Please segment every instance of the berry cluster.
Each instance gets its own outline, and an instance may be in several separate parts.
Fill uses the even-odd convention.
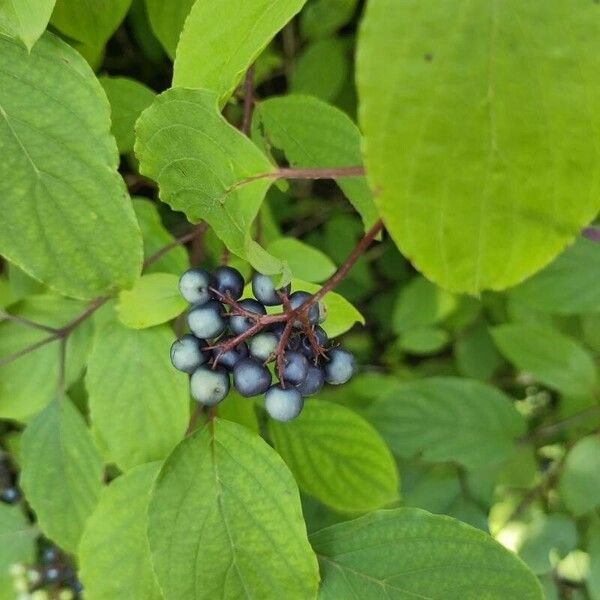
[[[225,398],[230,388],[230,373],[237,392],[246,398],[265,394],[265,408],[271,417],[280,421],[287,421],[296,417],[302,410],[305,397],[318,393],[325,382],[336,385],[348,382],[354,371],[353,355],[340,347],[328,346],[327,334],[319,325],[324,319],[319,306],[310,294],[304,291],[291,292],[290,286],[277,290],[270,277],[256,273],[251,282],[254,298],[240,300],[244,289],[244,279],[236,269],[222,265],[212,273],[197,268],[188,270],[181,276],[179,287],[182,295],[192,306],[187,315],[187,323],[191,332],[176,340],[171,348],[171,361],[176,368],[191,375],[190,384],[192,397],[203,405],[214,406]],[[282,312],[267,314],[266,307],[282,306]],[[271,362],[275,363],[275,371],[279,382],[274,384],[272,370],[268,367]]]

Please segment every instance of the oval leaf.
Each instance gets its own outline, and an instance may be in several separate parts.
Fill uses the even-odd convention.
[[[185,433],[189,416],[189,398],[187,378],[172,367],[169,360],[169,350],[174,338],[169,326],[163,326],[140,330],[130,329],[111,319],[99,330],[89,361],[86,379],[92,422],[103,440],[110,457],[124,470],[143,463],[165,458]]]
[[[600,57],[593,43],[579,43],[600,37],[600,24],[595,3],[582,4],[557,0],[546,2],[457,2],[370,0],[362,25],[357,58],[357,80],[367,173],[385,224],[398,247],[428,278],[453,291],[474,293],[486,289],[502,289],[517,283],[548,264],[593,218],[599,210],[600,88],[592,82],[600,67]]]
[[[55,400],[26,427],[21,440],[21,460],[22,468],[20,481],[29,503],[35,512],[41,528],[45,534],[68,552],[75,553],[87,519],[96,506],[102,483],[103,467],[101,459],[84,420],[68,399],[64,398]]]
[[[325,504],[339,511],[354,513],[374,510],[392,502],[398,498],[399,481],[395,463],[387,447],[376,431],[364,419],[343,406],[316,400],[308,400],[299,418],[287,423],[269,422],[269,431],[275,447],[286,462],[301,488]]]
[[[28,50],[31,50],[36,41],[43,33],[50,19],[55,4],[55,0],[19,0],[18,2],[13,0],[6,0],[0,3],[0,32],[22,41]]]
[[[128,327],[136,329],[143,329],[164,323],[178,316],[187,309],[188,304],[182,297],[178,287],[179,277],[173,274],[163,273],[155,273],[142,276],[136,283],[132,290],[121,292],[117,306],[117,310],[120,321]]]
[[[109,106],[102,88],[88,65],[78,53],[52,34],[46,33],[29,53],[16,42],[0,36],[0,143],[6,158],[0,168],[0,252],[28,273],[63,294],[79,298],[90,298],[132,285],[140,272],[142,256],[141,236],[125,186],[117,170],[119,159],[114,140],[110,135]]]
[[[152,569],[149,547],[146,534],[147,524],[147,511],[150,498],[150,491],[161,465],[157,462],[138,466],[116,479],[102,491],[97,508],[88,521],[79,546],[80,576],[88,596],[98,600],[113,600],[120,597],[136,600],[162,600],[161,594]]]
[[[515,440],[526,431],[524,421],[508,397],[493,387],[474,380],[437,377],[403,384],[372,403],[363,413],[383,436],[395,453],[401,458],[412,458],[419,453],[425,461],[442,462],[454,460],[473,470],[489,468],[510,458],[516,449]]]
[[[336,269],[335,265],[328,256],[319,250],[297,239],[284,237],[276,240],[268,246],[268,251],[274,256],[287,263],[294,277],[308,281],[315,282],[320,282],[326,279],[334,273]]]
[[[359,600],[379,600],[383,597],[398,599],[465,600],[469,599],[504,600],[511,598],[522,600],[543,600],[543,594],[537,579],[517,557],[483,532],[446,516],[435,516],[419,509],[397,509],[376,512],[354,520],[332,526],[311,536],[311,542],[318,555],[323,579],[319,599],[324,600],[354,599]]]
[[[148,18],[153,31],[158,39],[161,43],[171,59],[175,59],[175,51],[186,19],[195,0],[172,0],[168,3],[163,0],[146,0],[145,4],[147,9]]]
[[[285,589],[285,597],[295,600],[314,598],[318,580],[316,559],[308,543],[297,490],[294,480],[281,459],[263,440],[240,425],[216,419],[201,430],[181,442],[166,462],[158,478],[150,505],[148,533],[155,570],[166,600],[251,597],[260,598],[277,598]]]
[[[306,0],[253,0],[249,2],[239,2],[239,0],[217,0],[209,2],[195,2],[187,19],[178,44],[174,66],[173,86],[214,90],[222,103],[230,96],[246,71],[279,30],[299,12]]]

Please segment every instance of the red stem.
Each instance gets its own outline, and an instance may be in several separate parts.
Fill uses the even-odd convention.
[[[255,66],[254,64],[247,70],[244,85],[244,110],[242,126],[241,130],[246,136],[250,136],[252,116],[254,105],[254,80]]]

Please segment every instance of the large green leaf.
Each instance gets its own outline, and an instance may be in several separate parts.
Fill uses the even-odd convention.
[[[255,111],[254,128],[259,128],[270,143],[284,152],[290,164],[297,168],[358,166],[362,164],[359,130],[349,117],[341,111],[316,98],[308,96],[293,95],[282,97],[271,98],[258,104]],[[362,218],[366,228],[372,226],[378,218],[377,210],[373,202],[373,197],[364,177],[343,177],[336,180],[342,190]]]
[[[0,0],[0,32],[17,39],[23,42],[27,49],[30,50],[46,28],[54,7],[55,0]]]
[[[312,535],[310,539],[319,559],[323,581],[319,598],[323,600],[379,600],[384,597],[393,600],[427,599],[432,600],[542,600],[542,592],[537,580],[520,560],[485,533],[445,516],[435,516],[421,510],[407,508],[372,513],[355,520],[331,526]]]
[[[55,396],[59,379],[60,350],[58,340],[55,340],[0,367],[0,418],[26,420],[44,408]],[[10,308],[11,313],[50,327],[62,327],[85,310],[85,303],[47,294],[41,294],[32,296]],[[66,360],[65,381],[68,386],[79,377],[85,365],[93,334],[92,323],[88,320],[81,323],[68,337],[66,349]],[[14,322],[4,321],[0,323],[0,360],[49,338],[50,333]]]
[[[110,135],[109,106],[102,88],[89,67],[78,53],[56,37],[47,32],[29,54],[19,43],[0,36],[0,142],[4,159],[0,168],[0,207],[2,214],[0,225],[0,252],[31,275],[66,295],[81,298],[90,298],[123,287],[130,287],[139,273],[142,259],[141,237],[124,183],[117,171],[118,155],[114,140]]]
[[[147,198],[133,198],[133,207],[141,229],[144,243],[144,257],[148,258],[158,251],[173,242],[173,237],[163,225],[157,209]],[[189,267],[188,254],[182,246],[178,245],[163,255],[144,270],[145,273],[159,272],[180,275]]]
[[[511,296],[533,308],[547,312],[562,314],[573,314],[600,311],[600,286],[593,284],[600,269],[600,251],[597,243],[586,239],[582,237],[578,240],[547,267],[509,292]]]
[[[146,0],[146,5],[149,21],[153,31],[160,42],[168,54],[170,58],[174,59],[177,46],[185,21],[195,1],[196,0],[170,0],[168,3],[163,0]]]
[[[600,67],[600,56],[593,41],[600,37],[600,24],[595,3],[558,0],[546,2],[498,2],[370,0],[361,29],[357,60],[360,122],[364,135],[364,150],[368,177],[386,226],[399,248],[424,275],[451,290],[475,293],[484,289],[501,289],[518,282],[543,267],[579,234],[580,227],[590,221],[599,209],[600,88],[593,82]]]
[[[37,530],[29,523],[20,506],[9,506],[0,502],[0,583],[3,576],[8,573],[9,568],[12,564],[20,562],[33,563],[35,552],[35,540],[38,534]]]
[[[306,0],[253,0],[249,2],[239,2],[239,0],[214,0],[210,2],[201,1],[194,4],[186,22],[177,47],[174,69],[173,85],[178,87],[199,88],[214,90],[222,103],[230,96],[248,68],[255,60],[279,30],[302,8]]]
[[[112,77],[104,76],[99,79],[111,105],[111,116],[112,126],[111,131],[115,138],[120,153],[126,153],[132,151],[134,146],[134,125],[142,111],[152,104],[155,95],[154,91],[138,81],[125,77]]]
[[[269,422],[269,432],[276,448],[293,473],[300,487],[323,503],[339,511],[355,513],[374,510],[392,502],[398,498],[398,475],[394,460],[379,434],[361,417],[343,406],[311,399],[306,404],[299,418],[287,423]]]
[[[169,358],[169,350],[174,337],[168,325],[139,330],[129,329],[112,318],[99,329],[89,361],[86,382],[89,398],[91,417],[94,427],[103,439],[110,457],[123,469],[128,469],[136,465],[165,458],[185,433],[189,416],[189,399],[187,378],[172,367]]]
[[[113,600],[120,597],[132,600],[161,600],[162,596],[156,582],[151,563],[149,547],[146,534],[147,526],[147,512],[151,489],[160,468],[161,463],[155,462],[137,467],[113,481],[108,487],[103,489],[96,509],[87,522],[79,547],[80,575],[87,595],[95,600]]]
[[[240,425],[216,419],[180,443],[166,462],[158,478],[150,505],[148,532],[154,568],[166,600],[230,598],[279,598],[282,592],[291,600],[315,598],[318,580],[317,563],[307,539],[296,484],[282,460],[265,442]]]
[[[568,509],[577,516],[590,512],[600,505],[600,439],[594,435],[579,440],[567,454],[560,476],[559,489],[562,499]]]
[[[85,422],[67,397],[56,399],[27,426],[21,439],[22,467],[20,480],[28,501],[36,514],[38,523],[45,534],[67,551],[75,552],[86,521],[95,508],[102,483],[103,465]]]
[[[141,277],[131,290],[121,292],[117,306],[117,310],[120,321],[128,327],[136,329],[141,329],[161,324],[171,320],[185,311],[188,307],[188,303],[182,297],[178,287],[179,278],[176,274],[164,273],[153,273]]]
[[[78,0],[56,0],[56,5],[53,13],[51,22],[59,31],[93,49],[98,49],[102,47],[117,28],[125,16],[132,0],[96,0],[89,2]]]
[[[598,385],[597,371],[592,357],[584,347],[569,337],[547,326],[522,324],[504,324],[492,329],[492,336],[501,353],[520,370],[529,373],[542,383],[567,395],[584,396],[592,394]]]
[[[436,462],[456,461],[473,470],[488,468],[509,459],[516,449],[515,439],[524,433],[525,427],[524,421],[512,404],[509,398],[493,387],[474,380],[445,377],[435,377],[403,384],[371,403],[364,414],[380,432],[396,454],[403,458],[411,458],[418,454],[425,460]]]
[[[183,211],[191,222],[207,221],[219,237],[233,253],[251,262],[256,269],[266,274],[283,273],[284,266],[251,239],[250,230],[271,181],[266,177],[241,185],[242,181],[249,177],[274,172],[274,167],[252,142],[227,122],[219,113],[215,93],[205,90],[171,89],[158,96],[152,106],[143,113],[137,124],[136,154],[140,162],[141,173],[156,180],[159,184],[161,199],[177,210]]]

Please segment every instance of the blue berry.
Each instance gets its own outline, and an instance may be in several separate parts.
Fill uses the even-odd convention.
[[[334,348],[328,351],[328,360],[324,365],[325,380],[329,383],[335,385],[346,383],[352,377],[355,367],[355,361],[353,355],[349,352],[341,348]]]
[[[221,266],[214,271],[213,275],[216,282],[215,289],[217,289],[220,294],[229,295],[234,301],[241,297],[244,287],[244,280],[239,271],[231,267],[225,266]]]
[[[21,499],[21,495],[18,489],[14,487],[6,488],[0,492],[0,501],[1,501],[7,504],[15,504]]]
[[[203,348],[206,346],[206,342],[190,334],[186,334],[172,344],[170,354],[172,363],[175,368],[186,373],[190,374],[207,361],[208,357],[207,353],[203,352]]]
[[[285,353],[284,358],[284,362],[283,379],[293,385],[298,385],[304,381],[308,373],[309,365],[307,358],[299,352],[290,351]]]
[[[190,329],[195,336],[205,339],[218,337],[226,328],[226,321],[223,315],[225,311],[223,305],[213,299],[205,304],[193,307],[189,312],[187,318],[187,322]]]
[[[324,384],[324,373],[321,368],[314,366],[309,366],[308,372],[306,378],[298,385],[296,387],[303,397],[311,396],[317,394],[322,388]]]
[[[292,387],[282,388],[281,385],[274,385],[265,393],[265,408],[268,414],[274,419],[278,421],[285,422],[295,418],[299,415],[303,407],[304,401],[301,394],[297,389]]]
[[[256,299],[267,306],[276,306],[282,304],[281,298],[276,291],[271,277],[259,273],[255,273],[252,278],[252,290]],[[289,294],[291,287],[289,284],[279,290],[279,291],[285,294]]]
[[[54,583],[58,581],[61,577],[60,570],[56,567],[50,567],[44,571],[44,580],[49,583]]]
[[[269,332],[261,332],[253,337],[249,343],[249,349],[251,356],[262,362],[266,362],[273,359],[278,345],[279,339],[275,333]]]
[[[252,397],[263,393],[270,387],[272,380],[271,372],[263,365],[254,358],[244,358],[237,362],[233,370],[233,379],[234,385],[239,394],[245,397]]]
[[[253,319],[240,315],[234,315],[229,318],[229,326],[232,332],[237,335],[241,334],[248,330],[254,323]],[[253,299],[246,299],[239,302],[239,306],[248,311],[260,315],[265,315],[266,311],[265,306]]]
[[[197,268],[192,268],[185,272],[181,277],[179,283],[179,287],[182,297],[191,304],[203,304],[207,302],[211,299],[211,293],[208,287],[213,287],[215,282],[212,276],[205,270]]]
[[[296,309],[300,307],[312,297],[309,293],[302,291],[297,291],[292,293],[289,298],[292,309]],[[318,304],[316,303],[311,305],[308,311],[308,320],[311,325],[316,325],[319,321],[320,312]],[[302,327],[302,322],[298,320],[294,322],[294,327]]]
[[[229,392],[230,386],[229,376],[226,370],[218,367],[214,369],[204,366],[196,370],[192,375],[190,382],[190,388],[192,397],[198,402],[204,405],[213,406],[217,404],[223,400]]]
[[[42,552],[41,558],[42,562],[47,564],[56,562],[58,560],[59,556],[58,552],[56,548],[51,546],[47,546],[49,547],[44,548]]]
[[[249,353],[247,346],[243,341],[234,348],[224,353],[220,354],[220,351],[218,347],[213,349],[212,352],[216,360],[218,355],[218,365],[224,367],[229,370],[232,370],[236,363],[241,359],[247,357]],[[233,338],[224,338],[221,343],[224,344]]]
[[[314,352],[308,336],[304,336],[301,340],[301,342],[299,350],[309,359],[314,358]],[[324,330],[320,327],[316,327],[314,330],[314,334],[316,338],[317,344],[322,347],[326,345],[328,341],[328,337]]]

